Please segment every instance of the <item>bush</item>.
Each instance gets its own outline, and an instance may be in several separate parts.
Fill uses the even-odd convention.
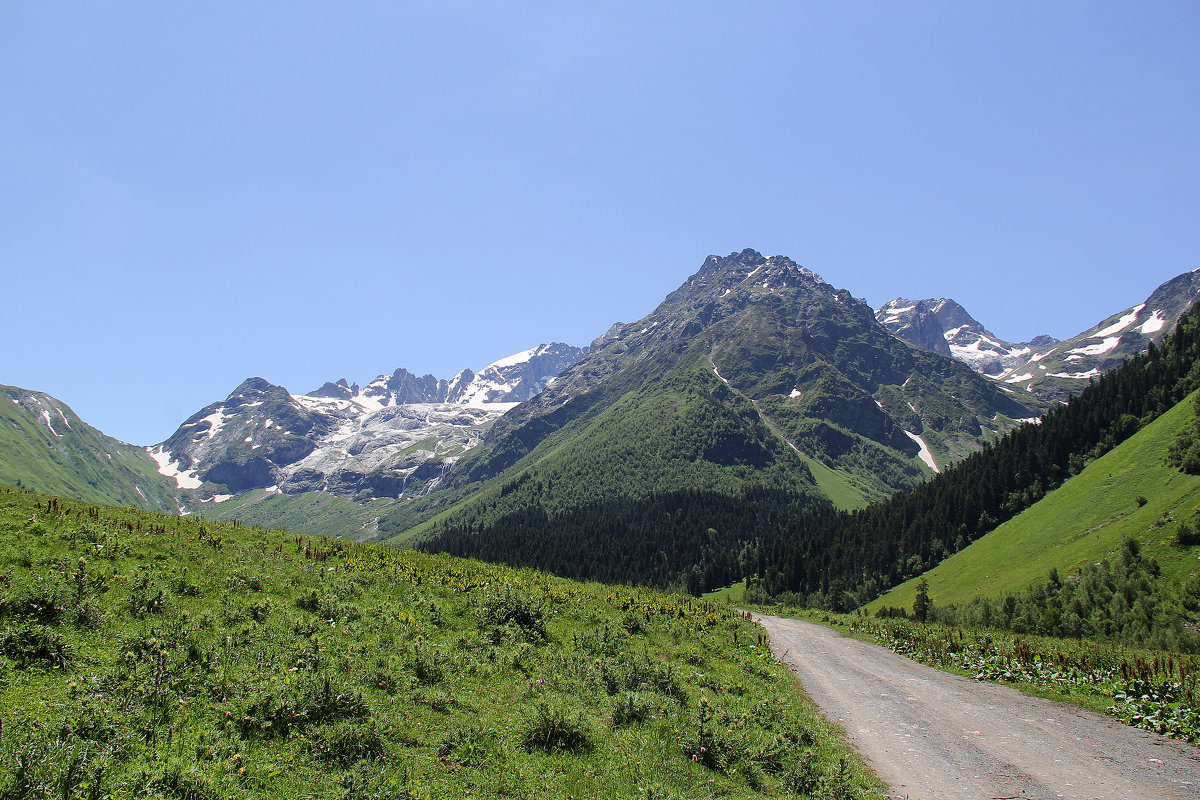
[[[1176,531],[1175,540],[1177,545],[1184,547],[1189,547],[1200,543],[1200,531],[1197,531],[1196,527],[1185,521],[1180,523]]]
[[[707,699],[701,699],[698,714],[698,720],[694,735],[685,736],[682,740],[683,753],[694,763],[698,763],[713,771],[724,772],[736,761],[736,749],[733,742],[722,732],[722,726],[714,717],[713,711]]]
[[[451,732],[444,738],[438,751],[438,756],[461,766],[479,768],[500,755],[500,745],[494,733],[480,725],[470,725]]]
[[[612,723],[613,727],[643,722],[651,717],[656,710],[655,706],[645,698],[634,692],[630,692],[623,695],[612,707]]]
[[[540,604],[536,604],[527,597],[510,590],[502,593],[489,595],[483,603],[481,610],[484,621],[493,625],[513,625],[534,636],[545,639],[547,635],[544,610]]]
[[[150,614],[160,614],[166,611],[167,605],[167,595],[163,588],[152,585],[148,573],[142,573],[134,586],[129,599],[130,610],[134,616],[141,617]]]
[[[591,736],[583,714],[579,712],[572,714],[557,705],[538,704],[534,718],[525,725],[521,737],[520,744],[527,751],[541,750],[549,753],[589,751],[592,747]]]
[[[261,739],[288,738],[294,731],[329,722],[365,718],[369,713],[362,696],[354,692],[336,690],[327,675],[301,695],[277,699],[274,694],[267,694],[247,704],[236,720],[235,726],[240,737],[244,739]]]
[[[376,728],[374,721],[366,725],[345,722],[323,728],[314,734],[309,752],[319,761],[336,764],[345,768],[358,761],[372,761],[382,758],[386,753],[385,743]]]
[[[74,649],[59,632],[44,626],[27,624],[15,630],[9,629],[0,634],[0,654],[8,657],[23,667],[39,662],[44,662],[56,667],[66,667],[73,659]]]

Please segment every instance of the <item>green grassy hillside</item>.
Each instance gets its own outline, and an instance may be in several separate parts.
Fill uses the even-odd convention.
[[[308,492],[292,495],[255,489],[235,496],[221,503],[200,503],[192,506],[193,512],[215,522],[231,522],[235,519],[247,525],[272,528],[277,527],[299,530],[315,535],[326,535],[358,541],[373,539],[376,535],[376,522],[382,513],[393,509],[398,503],[390,498],[359,502],[323,492]]]
[[[688,597],[569,581],[485,564],[230,524],[82,504],[5,487],[0,501],[0,797],[366,798],[565,797],[881,797],[870,777],[804,700],[794,679],[771,657],[757,627],[731,610]]]
[[[178,508],[175,481],[158,473],[157,466],[144,448],[130,445],[107,436],[84,422],[64,403],[46,394],[8,386],[0,386],[0,482],[93,502],[133,505],[173,512]]]
[[[1169,446],[1193,417],[1194,394],[1020,514],[925,573],[934,604],[963,603],[977,596],[994,597],[1045,580],[1052,566],[1064,575],[1119,553],[1126,537],[1142,542],[1142,552],[1156,560],[1169,580],[1181,580],[1200,572],[1200,549],[1176,546],[1174,533],[1180,522],[1193,523],[1200,504],[1200,477],[1185,474],[1163,463]],[[917,578],[900,585],[865,607],[870,612],[886,606],[912,608]]]

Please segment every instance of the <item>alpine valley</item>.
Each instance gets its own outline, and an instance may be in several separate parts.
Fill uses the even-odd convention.
[[[1082,391],[1093,380],[1162,338],[1200,294],[1200,274],[1187,272],[1072,339],[1009,343],[995,336],[953,300],[894,301],[877,310],[787,258],[747,251],[712,257],[644,319],[613,327],[585,348],[545,344],[446,380],[398,369],[360,386],[342,379],[301,395],[256,377],[186,419],[168,440],[144,449],[115,441],[87,426],[55,398],[11,387],[1,435],[0,479],[43,491],[348,538],[377,540],[544,568],[568,576],[709,588],[753,572],[763,536],[834,510],[864,508],[925,480]]]

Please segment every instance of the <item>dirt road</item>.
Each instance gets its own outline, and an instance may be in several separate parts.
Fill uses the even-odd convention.
[[[895,798],[926,799],[1057,798],[1096,800],[1171,798],[1200,798],[1200,749],[1128,726],[1069,705],[1028,697],[1010,688],[970,680],[924,666],[878,646],[843,637],[822,625],[773,617],[755,617],[770,634],[773,652],[800,678],[806,690],[828,718],[844,727],[853,746],[865,756]]]

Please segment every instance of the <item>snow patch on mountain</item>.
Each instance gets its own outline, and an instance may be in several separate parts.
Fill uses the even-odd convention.
[[[1157,309],[1153,313],[1152,317],[1146,320],[1140,328],[1140,332],[1144,335],[1149,335],[1161,331],[1166,325],[1166,320],[1161,309]]]
[[[1078,380],[1086,380],[1095,377],[1099,377],[1101,373],[1098,368],[1094,367],[1086,372],[1066,373],[1048,373],[1048,377],[1062,378]]]
[[[928,446],[923,437],[908,431],[904,431],[905,435],[918,444],[920,449],[919,454],[919,458],[935,472],[941,472]]]
[[[1099,355],[1110,352],[1116,348],[1120,342],[1121,336],[1115,336],[1104,339],[1101,343],[1071,349],[1067,353],[1083,355]]]
[[[478,445],[493,421],[534,395],[585,351],[566,345],[541,345],[495,361],[477,373],[465,368],[449,381],[397,370],[390,375],[381,375],[362,388],[343,379],[306,394],[293,394],[260,378],[247,379],[224,401],[204,408],[178,429],[175,435],[152,452],[162,474],[176,478],[181,488],[198,488],[203,480],[233,494],[270,485],[287,492],[328,491],[344,496],[394,497],[427,491],[460,457]]]
[[[210,439],[220,433],[224,426],[226,419],[223,406],[195,423],[184,423],[188,426],[198,426],[206,422],[208,423],[208,428],[202,432],[204,438]]]
[[[1131,309],[1115,323],[1093,334],[1094,338],[1099,338],[1108,337],[1125,330],[1136,321],[1139,314],[1145,307],[1145,302]]]
[[[195,489],[201,486],[202,482],[194,471],[184,470],[180,462],[174,459],[170,451],[165,450],[163,445],[147,448],[147,452],[156,463],[158,472],[167,477],[174,479],[178,488],[183,489]]]
[[[55,431],[51,423],[49,411],[43,407],[41,410],[41,415],[47,427],[55,437],[62,438],[62,435]]]
[[[527,350],[521,352],[498,360],[486,367],[484,371],[490,368],[501,369],[527,363],[537,356],[545,354],[551,348],[547,345],[541,345],[541,346]]]

